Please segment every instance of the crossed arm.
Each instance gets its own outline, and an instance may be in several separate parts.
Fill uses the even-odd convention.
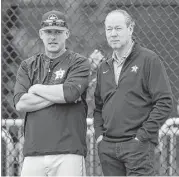
[[[50,106],[55,103],[65,103],[63,91],[63,84],[57,85],[49,85],[35,84],[29,88],[28,93],[23,94],[20,98],[20,99],[16,105],[16,110],[20,112],[30,112],[39,110],[47,107]]]
[[[69,76],[64,84],[54,85],[41,85],[43,84],[30,85],[30,80],[28,76],[28,71],[26,62],[22,62],[17,74],[17,81],[15,86],[15,90],[14,103],[17,111],[22,112],[31,112],[39,110],[47,107],[52,105],[56,103],[65,103],[74,102],[80,98],[80,96],[84,90],[87,86],[88,85],[87,78],[89,71],[89,63],[88,65],[86,61],[81,62],[78,60],[73,67]],[[91,66],[91,70],[95,69],[104,58],[100,51],[96,50],[90,55],[89,59]],[[73,84],[76,83],[76,85]]]
[[[32,93],[26,93],[22,95],[20,99],[17,103],[16,106],[16,110],[20,112],[31,112],[39,110],[49,106],[53,104],[54,104],[54,103],[39,96]]]
[[[28,92],[32,94],[33,94],[37,95],[50,102],[55,103],[66,103],[64,96],[63,85],[64,84],[52,85],[48,85],[36,84],[32,86],[31,86]]]
[[[39,110],[47,107],[50,106],[55,103],[65,103],[63,89],[63,84],[55,85],[49,85],[35,84],[29,88],[28,93],[23,94],[20,99],[16,105],[16,110],[20,112],[30,112]]]
[[[88,78],[89,74],[90,66],[87,60],[81,58],[77,58],[74,62],[75,63],[71,66],[70,71],[64,83],[63,84],[51,85],[47,85],[39,84],[31,85],[31,81],[28,75],[28,72],[27,65],[24,61],[21,65],[18,71],[17,76],[15,88],[14,100],[14,104],[16,108],[17,111],[24,112],[30,112],[39,110],[45,108],[54,104],[75,103],[75,101],[79,99],[82,94],[86,89],[88,85]]]

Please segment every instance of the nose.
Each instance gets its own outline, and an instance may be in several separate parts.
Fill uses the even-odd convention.
[[[111,36],[117,36],[117,33],[115,29],[112,29],[111,34]]]
[[[56,35],[52,33],[51,32],[50,37],[51,39],[55,39]]]

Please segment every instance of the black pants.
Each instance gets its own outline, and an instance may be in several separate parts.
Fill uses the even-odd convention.
[[[155,145],[149,141],[141,142],[134,139],[128,141],[119,143],[115,143],[107,142],[103,140],[99,143],[98,148],[98,152],[104,176],[155,176],[154,161],[154,155]]]

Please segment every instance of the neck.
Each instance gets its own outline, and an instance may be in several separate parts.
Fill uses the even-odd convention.
[[[61,51],[57,53],[53,53],[51,52],[45,51],[46,56],[51,59],[55,59],[61,56],[66,50],[65,46]]]
[[[123,57],[129,50],[130,49],[133,42],[132,38],[131,41],[130,39],[128,43],[125,44],[127,45],[125,45],[119,49],[114,50],[114,51],[119,57]]]

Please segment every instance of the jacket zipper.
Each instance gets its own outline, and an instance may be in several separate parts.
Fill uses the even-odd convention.
[[[122,67],[118,80],[118,84],[117,86],[118,88],[121,78],[121,77],[124,72],[124,68],[126,67],[126,62],[128,61],[125,60]],[[126,57],[126,59],[127,59],[127,58]]]
[[[114,68],[115,67],[111,66],[111,64],[109,64],[110,68],[113,73],[113,81],[115,84],[115,89],[116,91],[119,86],[119,82],[120,84],[121,77],[124,72],[125,68],[126,69],[130,62],[128,64],[127,61],[128,57],[127,56],[126,60],[125,60],[121,70],[120,75],[118,80],[118,84],[116,84],[115,77]],[[112,64],[112,65],[113,65],[114,64]]]
[[[128,59],[130,58],[127,58],[131,56],[129,55],[124,62],[123,66],[122,67],[120,75],[118,81],[118,86],[116,87],[119,87],[119,82],[120,84],[121,77],[124,72],[132,61],[132,58],[129,62]]]
[[[46,83],[48,84],[52,75],[52,65],[53,61],[54,60],[50,59],[50,62],[47,75],[47,82]]]
[[[115,79],[114,67],[109,64],[111,70],[113,75],[113,81],[115,84],[115,89],[116,91],[117,87]]]

